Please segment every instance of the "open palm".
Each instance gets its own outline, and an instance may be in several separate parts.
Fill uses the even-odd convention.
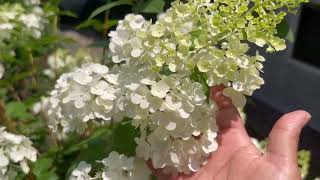
[[[217,118],[219,129],[218,139],[219,147],[216,151],[212,153],[207,163],[198,172],[191,175],[185,175],[181,174],[174,177],[169,177],[161,173],[161,170],[154,171],[155,175],[161,180],[297,180],[301,179],[299,169],[297,163],[297,148],[300,132],[303,127],[310,119],[310,115],[304,111],[296,111],[285,115],[277,121],[269,136],[269,143],[264,154],[254,146],[245,129],[242,121],[236,108],[231,103],[230,99],[222,95],[223,86],[218,86],[211,89],[211,97],[217,104],[219,108]]]

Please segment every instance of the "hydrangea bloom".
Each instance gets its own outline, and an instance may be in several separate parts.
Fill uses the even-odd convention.
[[[90,119],[103,119],[107,121],[96,121],[103,124],[109,120],[121,121],[125,117],[131,118],[133,126],[140,128],[142,136],[136,140],[138,145],[137,150],[138,156],[145,159],[156,157],[168,157],[182,147],[178,144],[185,144],[185,149],[189,148],[194,149],[183,154],[186,159],[179,162],[174,162],[169,158],[161,166],[167,165],[170,169],[179,167],[179,171],[183,171],[189,174],[188,166],[195,166],[195,162],[199,166],[205,163],[207,157],[212,151],[216,150],[217,146],[215,139],[217,128],[216,128],[214,112],[216,107],[214,103],[207,100],[200,83],[193,82],[187,77],[174,74],[167,76],[162,76],[144,67],[146,66],[125,64],[119,66],[115,65],[110,71],[104,71],[104,74],[90,74],[89,70],[99,70],[96,68],[108,67],[95,64],[90,64],[60,77],[50,99],[50,127],[58,132],[62,129],[63,135],[73,131],[84,132]],[[161,143],[163,145],[162,149],[167,147],[166,151],[159,150],[158,147]],[[171,148],[172,141],[176,142],[176,146]]]
[[[78,51],[74,54],[70,53],[69,50],[65,49],[57,49],[56,51],[49,56],[47,60],[49,68],[44,70],[44,73],[52,79],[57,77],[65,72],[69,72],[80,66],[82,64],[86,63],[93,62],[93,58],[86,51],[82,49],[76,50]]]
[[[195,132],[193,136],[184,138],[176,138],[165,135],[166,131],[160,132],[162,131],[158,130],[153,132],[148,136],[144,135],[136,139],[138,145],[136,152],[138,157],[142,157],[146,160],[151,159],[153,167],[157,169],[162,168],[165,173],[171,174],[175,174],[178,172],[182,172],[188,174],[198,171],[200,167],[206,163],[208,158],[209,154],[217,149],[218,145],[215,138],[216,138],[217,133],[210,130],[206,132]]]
[[[91,170],[91,165],[86,163],[86,162],[81,161],[83,162],[80,162],[77,167],[73,170],[70,177],[69,176],[69,180],[88,180],[93,179],[89,174]]]
[[[5,131],[5,128],[1,127],[0,128],[0,179],[5,179],[14,178],[14,170],[10,169],[9,164],[12,164],[19,163],[21,168],[24,173],[28,173],[29,172],[29,168],[27,162],[28,160],[34,162],[36,161],[37,157],[37,151],[36,149],[32,147],[32,143],[27,137],[20,135],[16,135]]]
[[[118,63],[124,61],[137,61],[144,64],[148,64],[151,68],[160,70],[167,66],[171,72],[181,73],[183,71],[190,71],[196,68],[207,75],[207,82],[209,86],[221,84],[221,83],[247,95],[251,95],[253,91],[259,88],[264,82],[260,75],[264,58],[258,54],[254,55],[249,54],[249,42],[254,43],[259,46],[263,47],[267,46],[267,52],[278,51],[285,49],[285,41],[276,36],[276,27],[282,20],[287,13],[278,10],[283,7],[290,10],[297,7],[300,2],[306,2],[306,0],[273,1],[261,3],[257,0],[250,1],[246,0],[241,0],[236,3],[231,0],[225,1],[189,0],[186,4],[181,1],[175,1],[170,9],[160,16],[158,20],[153,24],[145,20],[139,15],[127,15],[125,19],[121,21],[116,30],[110,33],[111,41],[109,46],[111,50],[113,62]]]
[[[5,59],[15,57],[15,51],[13,50],[17,48],[17,42],[19,42],[19,45],[23,43],[27,43],[36,39],[41,38],[45,30],[46,25],[48,24],[48,20],[51,15],[51,12],[44,12],[38,0],[24,0],[22,1],[13,1],[2,3],[1,2],[0,9],[0,58]]]
[[[49,111],[48,110],[49,118],[49,127],[53,129],[55,133],[62,131],[63,135],[76,130],[78,133],[83,133],[89,120],[97,119],[101,119],[104,121],[99,121],[103,124],[106,123],[111,119],[113,106],[113,102],[116,98],[115,93],[117,93],[118,89],[114,88],[112,84],[105,80],[104,77],[109,71],[108,67],[98,64],[84,64],[83,66],[70,73],[63,74],[57,81],[55,88],[51,93]]]
[[[111,152],[108,157],[101,161],[104,166],[101,172],[97,173],[96,176],[92,177],[89,174],[91,170],[91,165],[84,162],[80,162],[77,168],[73,170],[69,179],[70,180],[89,180],[93,179],[112,180],[149,180],[150,178],[151,172],[143,160],[137,158],[131,157],[127,157],[122,154],[120,155],[116,152]]]
[[[13,30],[19,30],[19,32],[37,39],[41,37],[41,34],[44,29],[47,22],[47,17],[41,8],[39,3],[29,2],[27,1],[23,3],[5,3],[0,6],[0,36],[1,40],[7,39],[8,40],[11,36],[15,34]]]
[[[152,165],[156,168],[163,168],[164,172],[173,173],[182,172],[187,174],[197,171],[206,161],[210,153],[218,149],[216,140],[217,130],[215,118],[216,105],[208,99],[204,87],[223,84],[227,87],[222,93],[229,97],[235,106],[242,109],[246,102],[245,95],[250,95],[264,83],[260,75],[263,67],[262,63],[265,59],[259,53],[249,54],[249,43],[254,43],[258,46],[265,47],[268,52],[279,51],[285,49],[285,41],[276,36],[276,27],[283,19],[286,13],[280,9],[294,10],[304,0],[268,1],[262,3],[258,0],[236,0],[213,1],[207,0],[190,0],[184,3],[178,0],[173,3],[171,8],[159,16],[158,20],[154,23],[147,21],[140,15],[129,14],[119,24],[115,31],[110,32],[111,39],[109,46],[114,66],[108,71],[106,66],[95,64],[86,65],[60,77],[50,100],[50,127],[58,132],[62,130],[65,135],[69,132],[77,131],[81,134],[91,121],[104,124],[110,120],[120,121],[126,118],[131,119],[131,124],[140,130],[140,137],[134,138],[137,144],[136,155],[145,160],[151,159]],[[202,81],[193,79],[194,72],[203,77]],[[88,174],[88,166],[83,174]]]
[[[41,100],[40,101],[35,103],[32,108],[32,112],[35,114],[40,114],[38,113],[42,112],[46,113],[48,111],[49,105],[49,99],[51,98],[45,97],[41,97]]]
[[[141,39],[138,37],[136,37],[136,33],[141,32],[143,33],[147,30],[148,26],[144,18],[140,15],[135,15],[131,14],[126,16],[124,20],[120,21],[117,27],[117,30],[110,33],[109,36],[112,37],[109,47],[110,50],[113,55],[112,58],[113,62],[117,63],[128,60],[132,57],[135,58],[139,57],[143,52],[143,47]]]

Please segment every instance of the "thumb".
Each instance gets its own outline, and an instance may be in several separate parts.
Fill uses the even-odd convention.
[[[297,152],[300,133],[303,127],[307,124],[311,117],[309,113],[299,110],[301,111],[296,111],[286,114],[278,120],[272,129],[270,134],[269,135],[269,144],[268,144],[266,153],[272,154],[277,156],[284,157],[291,161],[296,161],[297,159]]]

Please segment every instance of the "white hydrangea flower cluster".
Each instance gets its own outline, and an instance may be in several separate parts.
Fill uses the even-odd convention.
[[[5,180],[10,178],[8,177],[13,178],[10,176],[15,174],[13,169],[10,169],[10,164],[14,164],[19,163],[21,168],[24,173],[28,173],[30,169],[29,169],[27,161],[29,160],[30,161],[35,162],[37,158],[37,151],[33,146],[32,148],[32,143],[27,137],[20,135],[16,135],[5,131],[5,128],[1,127],[0,128],[0,179],[4,179]]]
[[[122,154],[120,156],[119,153],[112,151],[109,156],[101,161],[104,166],[101,172],[97,173],[94,177],[90,176],[91,165],[84,162],[80,162],[78,166],[72,172],[69,180],[90,180],[94,179],[111,180],[150,180],[151,171],[150,170],[142,159],[132,157],[128,157]]]
[[[38,113],[42,112],[46,113],[48,111],[49,105],[50,101],[49,103],[50,98],[48,97],[41,97],[41,100],[38,102],[34,103],[34,106],[33,104],[31,111],[32,109],[33,114],[40,114]]]
[[[67,49],[62,49],[58,48],[55,52],[48,56],[47,60],[49,68],[44,70],[44,74],[53,79],[66,72],[69,72],[80,66],[80,65],[85,63],[94,62],[94,61],[90,54],[83,49],[79,49],[73,54]]]
[[[13,3],[5,3],[0,5],[0,35],[1,45],[5,45],[3,41],[5,40],[9,40],[18,34],[24,34],[25,37],[32,37],[37,39],[40,38],[45,27],[45,25],[48,21],[47,16],[43,11],[43,10],[40,6],[40,2],[32,0],[34,1],[28,1],[20,3],[19,2]]]
[[[98,64],[86,64],[70,73],[63,74],[57,81],[55,88],[51,93],[48,113],[49,117],[49,127],[53,129],[54,132],[62,132],[63,135],[76,130],[79,133],[83,133],[87,126],[87,121],[97,119],[102,119],[101,124],[108,123],[112,116],[113,102],[116,98],[115,94],[117,93],[118,89],[115,89],[111,83],[105,80],[104,76],[106,76],[109,70],[108,67]]]
[[[263,79],[259,75],[262,70],[264,58],[257,53],[256,55],[249,55],[249,46],[247,42],[252,42],[261,47],[268,46],[267,50],[268,52],[284,50],[286,46],[284,40],[276,37],[276,27],[282,20],[286,14],[284,11],[278,12],[279,8],[286,7],[290,10],[299,6],[299,2],[304,2],[307,0],[294,0],[270,2],[261,3],[260,1],[252,1],[253,5],[252,8],[249,0],[241,0],[234,4],[233,0],[222,1],[196,0],[189,0],[186,4],[181,1],[175,1],[170,9],[160,16],[158,20],[153,24],[144,20],[142,16],[138,15],[127,15],[124,20],[120,22],[116,30],[110,33],[111,41],[109,46],[112,54],[113,63],[118,63],[124,61],[137,61],[144,64],[149,64],[150,68],[155,69],[161,69],[167,66],[172,73],[180,73],[186,71],[190,71],[196,68],[201,72],[206,74],[208,78],[207,82],[209,86],[221,84],[232,87],[236,90],[246,95],[250,95],[264,83]]]
[[[0,78],[1,80],[4,75],[5,71],[5,69],[2,63],[0,63]]]
[[[50,119],[50,127],[56,132],[62,131],[65,136],[69,132],[76,131],[81,134],[91,121],[103,125],[111,120],[119,122],[126,117],[131,119],[131,124],[140,129],[140,136],[135,139],[137,145],[136,152],[137,156],[146,160],[151,159],[153,167],[160,168],[169,173],[175,173],[182,172],[186,174],[197,171],[206,161],[209,154],[217,149],[216,137],[217,133],[215,114],[217,107],[214,103],[207,99],[204,89],[205,85],[196,81],[193,77],[195,72],[205,78],[206,83],[210,86],[224,84],[227,88],[223,90],[224,95],[229,97],[235,106],[242,108],[246,102],[244,95],[250,95],[264,83],[260,75],[264,58],[258,53],[250,56],[249,49],[249,42],[262,47],[266,46],[268,52],[284,50],[285,46],[284,40],[277,37],[276,27],[284,17],[285,13],[278,10],[282,7],[291,10],[306,0],[267,1],[261,4],[259,0],[237,0],[237,4],[232,0],[215,1],[205,0],[190,0],[185,3],[178,0],[173,3],[171,8],[161,15],[155,23],[146,20],[140,15],[129,14],[119,24],[115,31],[110,32],[111,39],[109,46],[114,65],[109,72],[108,67],[97,64],[87,64],[71,73],[63,74],[57,82],[55,89],[51,94],[49,111]],[[77,173],[85,178],[90,170],[89,165],[83,164],[83,169]]]
[[[131,118],[133,126],[140,127],[141,137],[136,139],[137,145],[136,153],[138,157],[144,158],[145,160],[152,159],[155,168],[164,168],[173,173],[178,172],[189,173],[196,170],[205,163],[207,158],[210,153],[216,150],[217,146],[215,138],[217,129],[216,127],[214,114],[216,106],[212,102],[208,103],[200,83],[192,82],[189,78],[175,74],[167,76],[162,76],[158,74],[161,78],[156,78],[157,74],[152,72],[145,68],[136,70],[137,65],[124,64],[113,69],[110,73],[119,72],[118,79],[120,87],[124,87],[122,95],[117,98],[117,104],[115,110],[120,118],[127,117]]]
[[[200,83],[193,82],[187,77],[176,74],[165,76],[155,73],[144,66],[138,64],[134,65],[131,64],[115,65],[109,73],[106,69],[103,74],[90,74],[98,68],[107,67],[96,64],[90,64],[67,74],[63,74],[57,82],[55,90],[51,93],[49,114],[50,116],[50,126],[54,131],[58,132],[62,129],[63,134],[74,131],[82,133],[91,119],[103,119],[107,121],[98,121],[104,123],[112,119],[116,121],[120,121],[127,117],[132,119],[132,125],[140,128],[142,136],[136,139],[137,145],[137,155],[142,158],[147,159],[158,159],[161,157],[169,157],[179,154],[180,161],[173,157],[164,159],[161,165],[154,164],[155,168],[165,167],[168,169],[176,169],[180,172],[190,173],[204,164],[209,154],[218,148],[215,138],[217,129],[216,126],[214,113],[216,109],[214,102],[208,102]],[[182,154],[176,152],[191,149]],[[173,141],[175,146],[170,147]]]
[[[151,24],[146,22],[143,16],[139,15],[136,15],[130,14],[126,16],[124,20],[119,21],[116,31],[112,31],[108,36],[112,37],[110,42],[109,47],[110,50],[113,55],[112,58],[113,62],[118,63],[130,60],[132,57],[135,58],[139,57],[143,52],[143,47],[142,42],[140,38],[135,36],[137,33],[141,33],[141,34],[145,33]]]
[[[210,130],[208,130],[204,133],[196,132],[191,137],[181,138],[175,138],[164,134],[165,132],[161,132],[160,130],[156,130],[146,137],[145,132],[141,137],[136,139],[138,145],[136,151],[138,157],[142,157],[146,160],[151,159],[152,164],[154,168],[158,169],[159,168],[163,169],[163,172],[169,174],[175,174],[178,172],[182,172],[188,174],[198,171],[202,165],[206,164],[208,156],[217,149],[218,145],[216,141],[217,133]]]
[[[89,174],[91,170],[91,164],[89,164],[83,161],[81,161],[78,165],[72,172],[69,178],[69,180],[89,180],[96,179],[95,177],[91,177]]]

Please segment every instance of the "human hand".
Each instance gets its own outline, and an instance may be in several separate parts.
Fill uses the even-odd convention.
[[[230,99],[222,95],[223,86],[211,87],[211,98],[215,101],[219,108],[217,115],[217,121],[219,128],[219,132],[217,138],[219,146],[217,151],[213,152],[209,158],[207,163],[197,172],[191,175],[185,175],[181,174],[177,176],[173,176],[169,177],[165,175],[159,170],[154,170],[154,174],[161,180],[300,180],[301,178],[297,161],[297,147],[301,130],[310,119],[311,117],[306,111],[296,111],[286,114],[277,121],[269,135],[269,141],[266,152],[263,153],[255,147],[247,133],[237,109],[233,106]]]

